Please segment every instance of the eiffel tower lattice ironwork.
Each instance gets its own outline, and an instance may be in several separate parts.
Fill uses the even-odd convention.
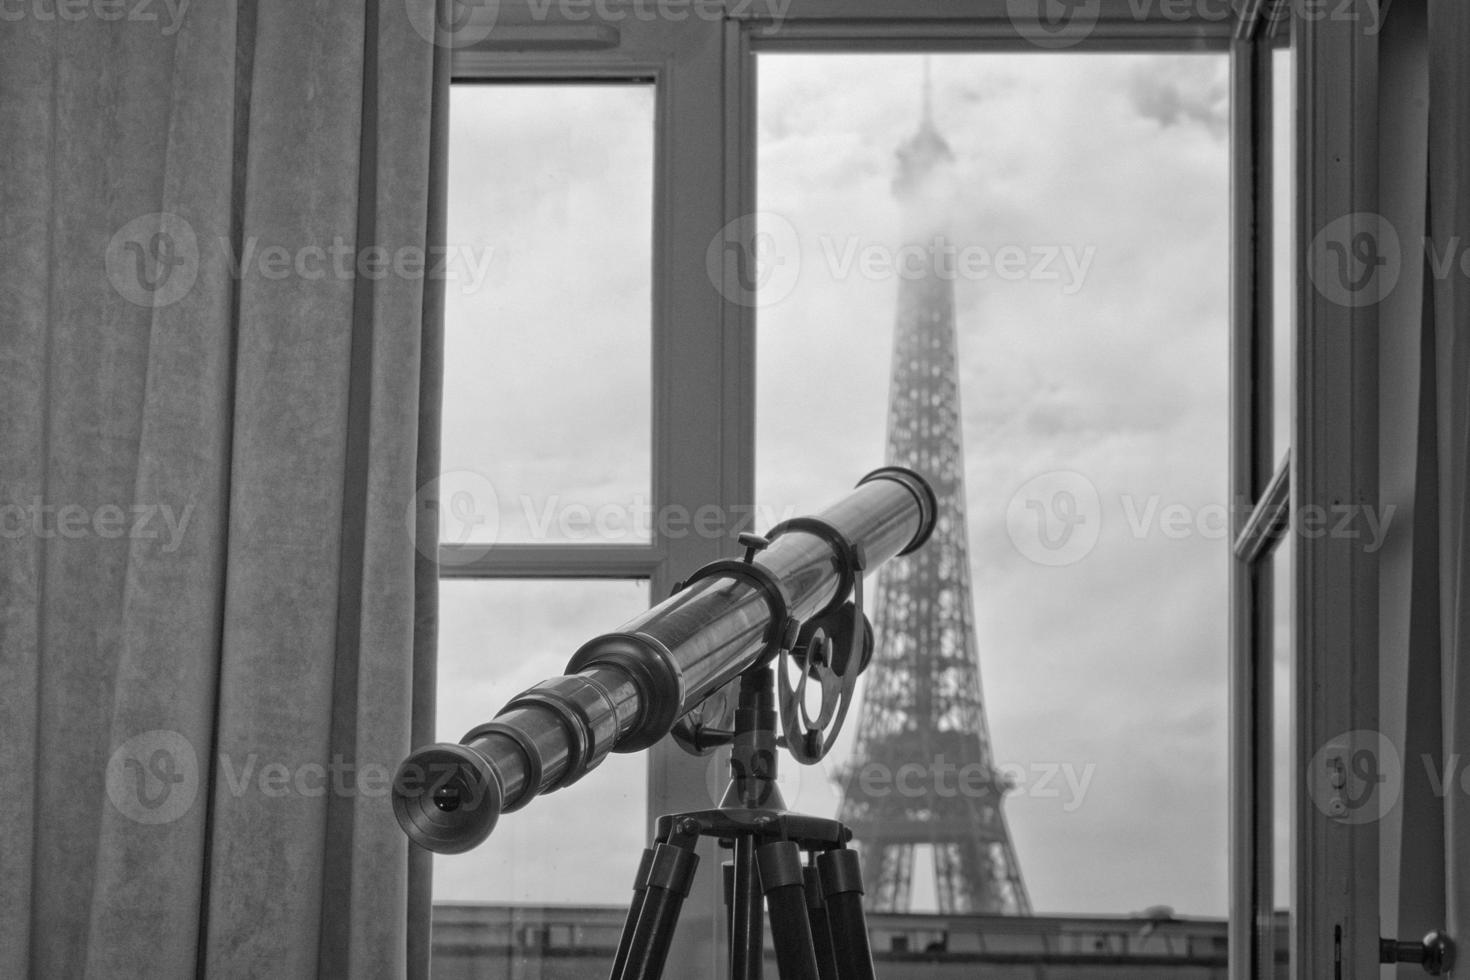
[[[934,243],[944,236],[943,208],[927,190],[952,152],[932,124],[926,65],[923,119],[917,134],[900,148],[895,193],[904,206],[908,241],[931,251],[926,273],[901,279],[892,360],[887,449],[888,463],[911,467],[929,478],[939,500],[937,526],[927,547],[889,564],[879,576],[873,620],[877,646],[868,669],[853,760],[845,773],[840,819],[852,829],[863,858],[868,907],[876,911],[909,911],[916,849],[923,844],[931,848],[939,911],[946,913],[1030,914],[1030,904],[1001,806],[1009,784],[995,766],[982,696],[967,547],[963,460],[952,274],[946,276]]]

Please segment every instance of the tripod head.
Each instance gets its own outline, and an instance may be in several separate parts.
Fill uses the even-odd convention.
[[[415,843],[440,853],[459,853],[477,846],[490,834],[500,814],[525,806],[537,795],[573,784],[613,752],[635,752],[649,747],[676,728],[681,719],[751,669],[788,657],[800,672],[794,686],[786,669],[778,670],[786,746],[799,761],[814,762],[829,750],[852,699],[852,689],[872,644],[861,602],[863,573],[923,545],[932,531],[938,509],[933,491],[921,477],[906,468],[888,467],[871,472],[845,497],[818,515],[778,524],[766,538],[744,537],[745,558],[714,562],[695,572],[672,596],[615,631],[590,640],[574,654],[563,676],[546,680],[511,700],[494,719],[471,730],[458,744],[442,743],[418,749],[403,762],[394,780],[393,805],[399,824]],[[681,744],[699,753],[734,738],[734,726],[724,727],[728,713],[717,720],[694,717],[679,725]],[[820,687],[819,707],[811,711],[810,684]]]

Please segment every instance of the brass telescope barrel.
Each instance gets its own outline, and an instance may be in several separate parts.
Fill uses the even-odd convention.
[[[441,853],[459,853],[477,846],[491,833],[500,813],[518,809],[540,794],[571,785],[600,763],[609,751],[634,752],[651,746],[667,734],[679,718],[764,657],[778,632],[845,601],[853,578],[923,544],[933,529],[937,510],[933,491],[919,475],[901,467],[885,467],[868,474],[848,495],[812,519],[791,520],[773,530],[770,545],[744,561],[716,562],[697,573],[684,588],[613,632],[591,639],[574,654],[563,675],[543,682],[512,699],[493,720],[474,728],[458,743],[439,743],[416,750],[403,762],[394,780],[393,805],[399,824],[415,843]],[[777,608],[785,611],[785,622],[775,622]]]

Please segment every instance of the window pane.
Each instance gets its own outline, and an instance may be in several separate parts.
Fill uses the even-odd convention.
[[[1273,107],[1272,112],[1273,134],[1273,301],[1274,311],[1273,334],[1273,458],[1279,460],[1290,449],[1292,328],[1295,306],[1295,236],[1293,223],[1294,149],[1295,130],[1293,56],[1289,47],[1272,52]]]
[[[551,903],[626,903],[648,829],[646,814],[646,755],[614,753],[577,784],[534,800],[526,809],[504,815],[487,841],[468,853],[434,857],[434,898],[436,903],[488,902]],[[440,584],[437,739],[456,742],[473,727],[492,718],[509,699],[543,680],[560,675],[575,650],[588,639],[617,627],[648,607],[649,594],[647,582],[554,580],[445,580]]]
[[[446,502],[458,493],[467,506],[444,509],[445,541],[647,541],[646,511],[651,471],[651,301],[654,88],[650,85],[577,85],[469,84],[452,87],[448,227],[451,260],[447,299],[443,458]]]
[[[1272,976],[1289,976],[1292,893],[1292,815],[1293,789],[1292,734],[1295,672],[1291,626],[1292,570],[1295,548],[1294,534],[1288,532],[1272,556],[1274,633],[1272,731],[1274,755],[1273,806],[1273,901],[1276,912],[1270,933],[1273,951]],[[1293,212],[1295,111],[1293,52],[1289,47],[1273,51],[1273,203],[1274,215],[1273,248],[1274,280],[1273,369],[1274,457],[1279,460],[1291,449],[1292,387],[1292,339],[1296,297]]]
[[[1273,898],[1276,914],[1272,931],[1277,975],[1285,976],[1285,965],[1290,962],[1289,929],[1292,905],[1292,824],[1296,769],[1293,759],[1293,707],[1295,695],[1295,671],[1291,614],[1292,600],[1292,571],[1295,548],[1295,534],[1288,532],[1273,554],[1271,561],[1273,580],[1273,673],[1272,738],[1274,761],[1273,797]]]
[[[842,492],[865,471],[884,462],[928,458],[931,479],[948,479],[966,513],[950,517],[966,561],[940,574],[941,595],[928,606],[969,623],[939,645],[971,642],[983,679],[981,728],[988,729],[992,764],[1013,786],[1003,810],[1023,885],[1035,913],[1178,914],[1223,917],[1227,910],[1227,614],[1228,68],[1223,55],[933,55],[927,123],[924,57],[773,54],[760,58],[758,180],[764,254],[756,248],[759,320],[757,501],[801,513]],[[792,807],[832,816],[842,803],[833,781],[853,759],[863,708],[878,682],[870,675],[836,752],[785,797]],[[935,663],[932,705],[907,701],[912,733],[943,726],[943,705],[963,699],[963,656],[926,647],[907,669]],[[919,853],[910,868],[909,908],[937,908],[943,870]],[[913,759],[934,773],[948,761],[935,756]],[[970,594],[952,594],[961,575]]]

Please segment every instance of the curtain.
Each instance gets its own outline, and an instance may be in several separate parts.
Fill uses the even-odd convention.
[[[1460,768],[1443,770],[1457,779],[1444,782],[1447,930],[1461,948],[1456,975],[1470,975],[1470,802],[1470,782],[1458,778],[1470,764],[1470,522],[1467,518],[1467,493],[1470,489],[1470,280],[1459,262],[1470,248],[1470,34],[1470,10],[1459,0],[1428,0],[1429,122],[1428,256],[1455,256],[1455,265],[1427,274],[1424,344],[1433,346],[1432,356],[1425,356],[1424,388],[1432,389],[1428,415],[1434,426],[1434,441],[1425,450],[1435,455],[1435,486],[1425,491],[1437,495],[1439,530],[1438,580],[1439,636],[1442,669],[1445,762]]]
[[[427,968],[427,862],[410,851],[392,816],[387,782],[410,745],[430,739],[435,587],[434,501],[419,493],[436,471],[442,305],[431,246],[443,236],[441,200],[448,53],[432,39],[433,0],[214,0],[160,3],[6,4],[0,28],[0,613],[0,977],[425,976]]]

